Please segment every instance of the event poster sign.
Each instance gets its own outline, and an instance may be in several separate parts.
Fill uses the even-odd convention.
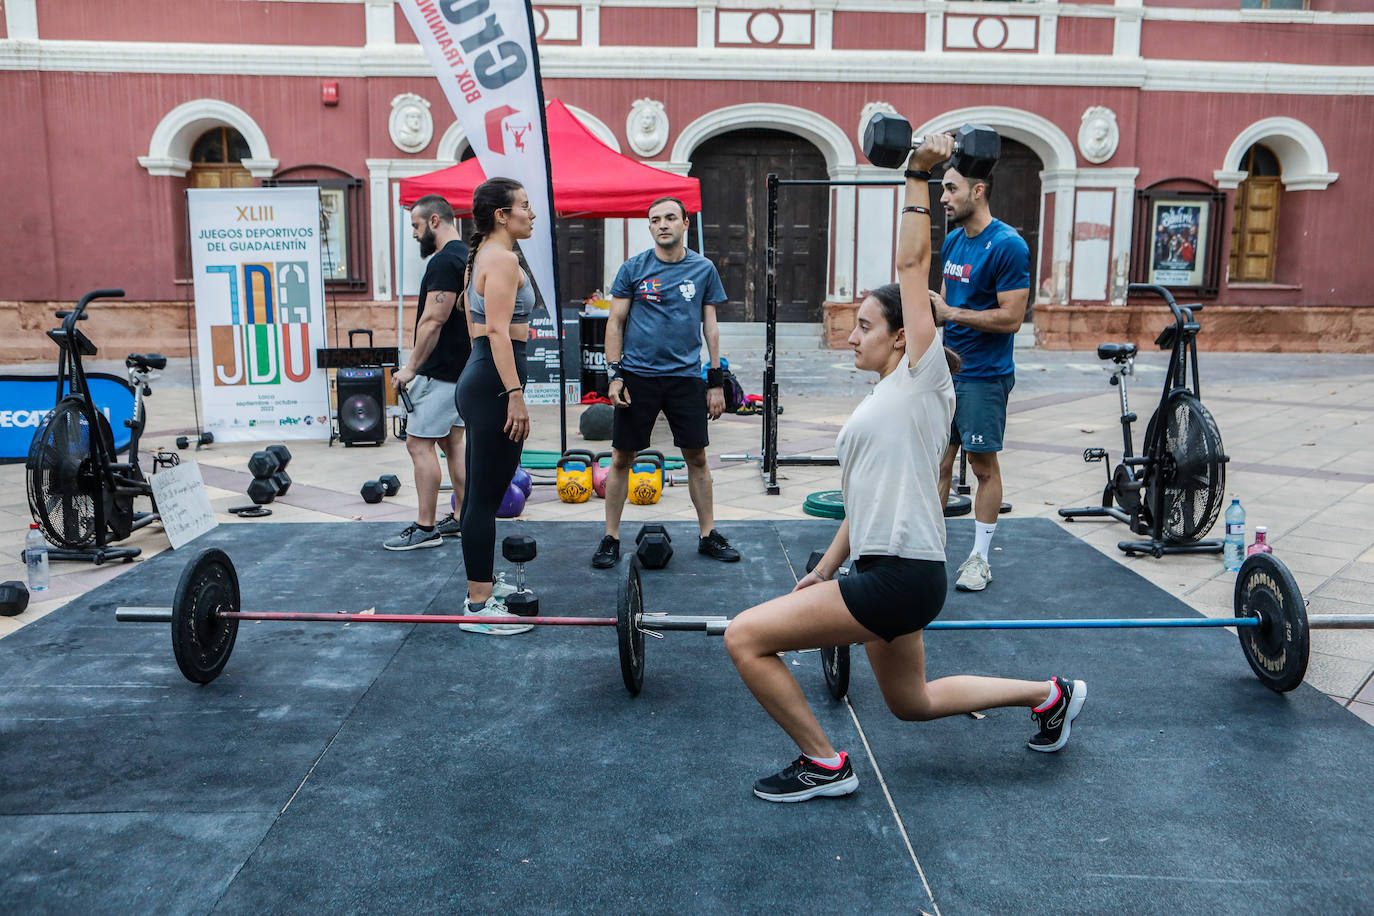
[[[1153,241],[1148,282],[1167,287],[1200,287],[1204,285],[1206,240],[1210,202],[1203,200],[1178,200],[1154,199],[1151,208],[1151,225],[1153,229]]]
[[[315,350],[326,344],[320,238],[321,204],[317,187],[237,189],[193,189],[187,191],[204,427],[222,442],[320,438],[329,437],[329,395],[325,370],[315,368]]]

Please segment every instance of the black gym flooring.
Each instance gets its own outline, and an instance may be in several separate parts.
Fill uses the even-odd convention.
[[[837,746],[853,755],[861,789],[850,797],[779,806],[754,799],[749,786],[797,753],[742,687],[718,638],[685,631],[647,639],[644,693],[631,698],[622,685],[613,628],[543,628],[516,638],[475,637],[448,626],[244,622],[224,674],[207,687],[186,682],[175,667],[167,625],[115,623],[116,605],[168,605],[182,566],[204,545],[225,548],[238,567],[246,609],[456,611],[463,600],[459,547],[386,554],[376,546],[394,525],[224,525],[175,554],[165,552],[0,642],[0,907],[9,913],[514,912],[563,913],[1354,913],[1374,908],[1374,730],[1309,686],[1276,696],[1252,676],[1231,630],[943,631],[927,636],[930,677],[960,672],[1086,679],[1090,696],[1064,752],[1042,756],[1024,747],[1034,729],[1026,710],[903,724],[886,713],[861,651],[855,651],[850,706],[829,699],[816,653],[787,656]],[[1191,609],[1043,519],[1000,523],[992,586],[982,595],[951,594],[944,617],[1192,616]],[[696,555],[693,524],[669,525],[677,553],[666,570],[644,572],[645,610],[728,615],[790,588],[810,551],[828,542],[832,521],[723,522],[745,560],[729,567]],[[613,616],[620,570],[590,570],[599,524],[544,523],[501,526],[538,537],[539,557],[528,569],[545,615]],[[972,522],[951,522],[950,557],[967,555]]]

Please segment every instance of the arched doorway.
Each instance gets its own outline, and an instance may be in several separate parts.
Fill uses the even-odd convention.
[[[1275,269],[1277,225],[1282,188],[1280,163],[1273,151],[1263,144],[1255,144],[1246,151],[1239,167],[1249,175],[1238,185],[1234,196],[1229,275],[1229,282],[1273,282]]]
[[[1045,167],[1039,156],[1029,147],[1003,135],[1001,142],[1001,154],[993,175],[993,194],[990,204],[992,214],[1018,231],[1029,247],[1030,304],[1034,302],[1038,281],[1040,210],[1042,199],[1040,173]],[[1029,304],[1026,315],[1027,322],[1031,319]]]
[[[777,130],[749,128],[712,136],[693,151],[690,175],[701,180],[703,229],[707,256],[716,263],[729,302],[717,310],[721,321],[766,321],[766,260],[767,176],[771,171],[784,179],[826,179],[828,175],[822,152],[805,139]],[[782,188],[778,196],[776,271],[777,316],[780,321],[819,322],[825,293],[828,246],[829,195],[824,188]]]
[[[192,146],[190,158],[192,165],[189,175],[189,187],[194,188],[252,188],[254,179],[251,174],[242,164],[242,159],[251,158],[250,146],[239,131],[231,127],[221,125],[204,132]]]

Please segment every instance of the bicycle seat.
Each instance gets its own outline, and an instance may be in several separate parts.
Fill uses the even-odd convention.
[[[147,354],[131,353],[126,359],[126,366],[135,368],[142,371],[166,369],[167,359],[164,355],[152,353]]]
[[[1118,362],[1122,362],[1135,356],[1137,352],[1137,345],[1129,343],[1105,343],[1097,345],[1097,356],[1104,361],[1110,359]]]

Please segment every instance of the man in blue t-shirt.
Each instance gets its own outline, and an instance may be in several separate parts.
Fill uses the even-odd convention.
[[[687,466],[689,489],[700,527],[699,552],[725,562],[739,561],[741,555],[715,530],[711,476],[707,461],[707,421],[719,418],[725,406],[715,305],[727,301],[717,270],[709,260],[684,246],[688,222],[683,202],[667,196],[652,203],[647,214],[654,246],[623,263],[611,288],[611,306],[604,340],[609,379],[608,396],[615,407],[612,438],[612,458],[605,485],[605,533],[591,562],[594,568],[614,568],[619,558],[619,525],[628,490],[629,472],[636,454],[650,445],[651,432],[660,412],[665,415]],[[708,381],[703,381],[699,365],[703,335],[709,352]]]
[[[1003,487],[997,453],[1002,450],[1008,397],[1014,385],[1013,340],[1023,321],[1029,297],[1029,253],[1027,244],[1015,230],[989,213],[990,178],[969,178],[950,167],[943,179],[942,201],[951,230],[942,246],[943,278],[941,294],[931,294],[936,321],[944,325],[944,343],[960,356],[963,364],[954,377],[956,406],[950,444],[940,468],[941,497],[947,502],[956,452],[962,447],[978,481],[974,504],[976,531],[974,550],[959,568],[956,589],[981,592],[992,578],[988,555],[1002,501]]]

